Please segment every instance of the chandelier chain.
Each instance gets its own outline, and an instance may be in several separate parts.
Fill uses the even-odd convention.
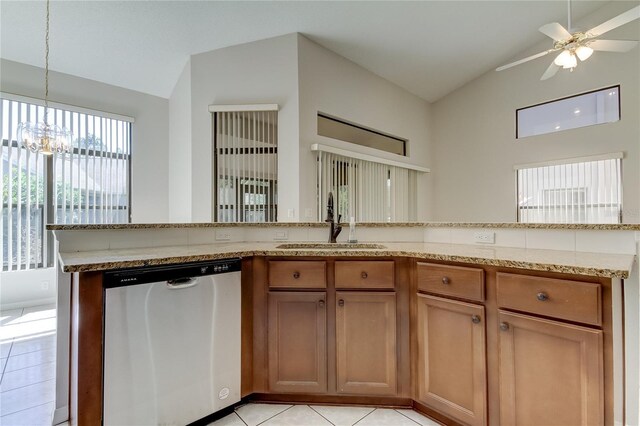
[[[48,125],[48,113],[49,77],[49,40],[50,12],[50,1],[48,0],[46,2],[46,20],[45,43],[45,104],[44,121],[45,125]]]

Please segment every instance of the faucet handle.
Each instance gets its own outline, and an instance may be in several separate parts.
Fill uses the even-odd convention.
[[[339,213],[337,222],[338,224],[341,223],[341,219],[342,215],[340,214]]]

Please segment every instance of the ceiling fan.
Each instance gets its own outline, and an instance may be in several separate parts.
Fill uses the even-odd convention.
[[[579,31],[571,32],[571,0],[568,0],[568,24],[567,29],[557,22],[547,24],[540,27],[539,31],[548,36],[554,40],[553,48],[497,68],[496,71],[501,71],[512,67],[544,56],[552,52],[561,51],[542,76],[540,80],[545,80],[554,76],[560,68],[572,70],[577,66],[578,60],[584,61],[590,57],[594,51],[603,51],[623,53],[628,51],[637,45],[639,41],[627,40],[603,40],[598,38],[609,31],[640,18],[640,6],[635,7],[587,31]]]

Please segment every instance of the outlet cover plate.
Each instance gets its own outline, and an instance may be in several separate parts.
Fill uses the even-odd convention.
[[[483,231],[479,231],[474,233],[474,242],[480,244],[495,244],[495,232]]]

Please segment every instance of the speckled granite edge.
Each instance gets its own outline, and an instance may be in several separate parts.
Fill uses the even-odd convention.
[[[500,259],[492,259],[455,255],[398,250],[325,250],[312,249],[308,250],[251,250],[220,252],[215,253],[143,259],[88,263],[73,265],[62,265],[63,272],[78,272],[101,271],[178,263],[204,261],[237,257],[266,256],[295,257],[405,257],[465,263],[492,266],[533,270],[602,277],[625,279],[629,277],[629,270],[608,269],[578,266]]]
[[[511,228],[534,229],[562,229],[585,230],[615,230],[640,231],[640,224],[571,224],[521,223],[507,222],[503,223],[459,222],[406,222],[402,223],[376,222],[358,222],[356,227],[379,228],[408,227],[441,228]],[[163,229],[194,228],[223,228],[236,227],[259,228],[282,227],[323,228],[328,225],[323,222],[271,222],[267,223],[150,223],[128,224],[48,224],[46,229],[67,231],[80,230],[111,230],[134,229]],[[346,222],[342,226],[349,226]]]

